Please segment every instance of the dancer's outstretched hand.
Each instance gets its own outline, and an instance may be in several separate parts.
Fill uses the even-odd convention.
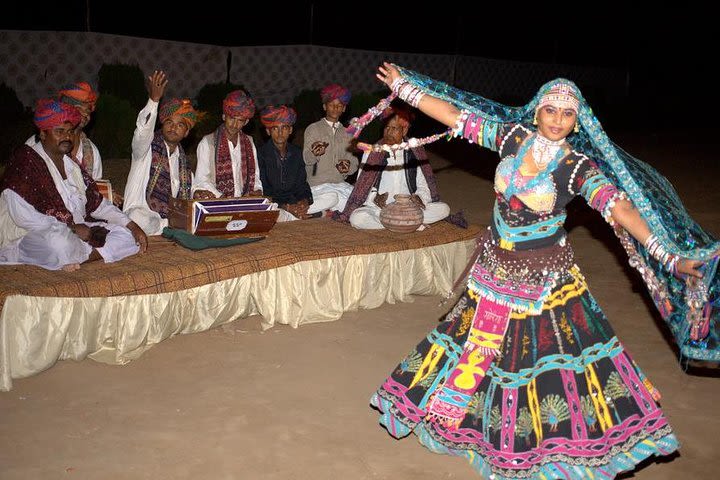
[[[388,62],[383,62],[383,65],[378,68],[378,73],[376,73],[376,77],[385,84],[390,87],[396,79],[401,77],[399,70],[392,64]]]

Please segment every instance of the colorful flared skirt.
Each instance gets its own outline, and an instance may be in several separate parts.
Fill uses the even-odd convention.
[[[621,472],[633,469],[639,462],[653,455],[666,455],[678,449],[679,444],[657,403],[658,393],[635,364],[613,332],[605,316],[591,295],[579,270],[574,265],[555,277],[550,290],[542,295],[542,303],[534,309],[515,308],[510,310],[499,348],[485,364],[473,358],[483,359],[479,345],[490,345],[487,333],[484,341],[477,341],[479,309],[487,309],[487,289],[468,287],[446,319],[412,350],[371,398],[371,404],[381,412],[380,422],[396,439],[414,433],[423,445],[434,452],[466,457],[481,476],[494,479],[611,479]],[[489,296],[503,305],[502,292],[496,294]],[[480,271],[488,284],[488,273]]]

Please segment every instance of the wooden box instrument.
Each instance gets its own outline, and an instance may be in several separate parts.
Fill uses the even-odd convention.
[[[203,200],[186,200],[171,198],[169,202],[169,210],[168,221],[171,228],[183,229],[195,235],[206,236],[260,236],[268,233],[276,223],[279,213],[277,205],[272,203],[268,197],[243,197],[241,198],[226,198]]]
[[[113,203],[113,191],[110,180],[105,179],[97,179],[96,182],[97,187],[101,195],[111,203]]]

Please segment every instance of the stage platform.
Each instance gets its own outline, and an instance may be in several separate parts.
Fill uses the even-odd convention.
[[[446,222],[439,222],[421,232],[398,234],[386,231],[363,231],[326,219],[277,224],[265,240],[244,245],[193,252],[161,237],[151,237],[148,253],[113,264],[91,263],[74,272],[53,272],[30,266],[0,266],[0,390],[11,390],[12,379],[34,375],[52,366],[57,360],[89,358],[111,364],[124,364],[138,357],[148,348],[174,335],[201,332],[247,316],[261,314],[263,329],[278,323],[295,327],[307,323],[337,320],[346,311],[374,308],[385,302],[393,303],[410,300],[411,295],[432,295],[446,293],[467,262],[481,227],[461,229]]]

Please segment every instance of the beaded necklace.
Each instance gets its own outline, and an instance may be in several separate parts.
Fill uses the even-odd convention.
[[[535,143],[535,140],[540,136],[537,134],[532,134],[521,147],[513,160],[510,181],[503,195],[508,200],[519,191],[527,191],[532,189],[542,181],[546,180],[550,174],[557,166],[565,154],[565,150],[559,146],[553,158],[546,163],[545,168],[540,170],[537,175],[527,182],[523,184],[523,177],[520,171],[520,167],[525,156]]]

